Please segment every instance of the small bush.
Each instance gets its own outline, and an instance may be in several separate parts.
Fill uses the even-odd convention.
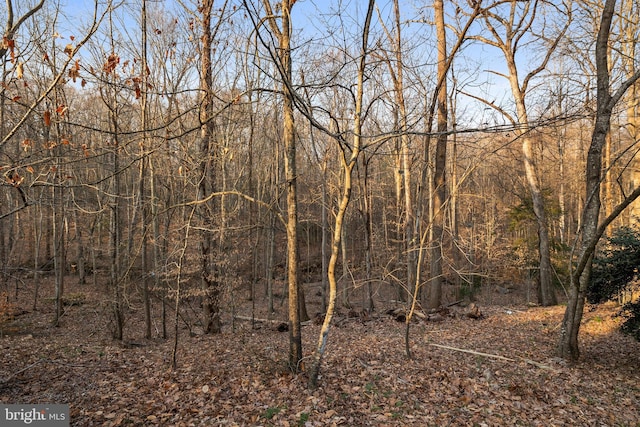
[[[621,331],[632,336],[637,340],[640,341],[640,301],[637,302],[627,303],[623,308],[621,315],[626,318],[625,322],[621,326]]]
[[[587,292],[587,299],[590,303],[595,304],[611,300],[615,300],[625,291],[632,290],[639,278],[640,256],[640,238],[639,231],[628,227],[616,229],[612,236],[608,238],[602,250],[597,253],[593,262],[592,276]],[[621,327],[622,331],[640,340],[640,301],[632,302],[622,307],[621,314],[626,320]]]

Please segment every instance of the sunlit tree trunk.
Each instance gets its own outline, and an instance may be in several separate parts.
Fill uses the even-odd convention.
[[[438,81],[442,83],[437,89],[437,129],[438,135],[436,141],[433,202],[434,210],[432,227],[433,231],[433,239],[430,252],[430,274],[429,293],[427,303],[428,308],[437,308],[442,304],[443,260],[443,246],[445,222],[445,201],[447,196],[446,175],[448,136],[446,132],[448,127],[447,90],[446,75],[448,71],[447,56],[446,33],[444,19],[444,6],[442,0],[434,0],[434,7],[438,52],[438,65],[437,69]]]
[[[565,33],[571,20],[571,10],[568,6],[565,10],[568,19],[553,37],[547,36],[544,39],[545,50],[541,52],[539,64],[529,64],[532,69],[524,78],[520,77],[516,54],[521,47],[518,42],[524,37],[532,36],[535,40],[535,35],[532,29],[537,17],[542,15],[544,3],[525,3],[511,0],[509,14],[501,17],[489,10],[484,12],[485,24],[492,38],[476,36],[474,38],[501,50],[507,67],[507,73],[501,74],[508,80],[515,105],[516,117],[512,116],[493,102],[484,99],[485,104],[499,112],[516,127],[514,132],[522,142],[522,148],[525,177],[532,199],[533,210],[536,218],[538,234],[539,274],[540,288],[540,303],[545,306],[553,305],[558,302],[553,288],[550,249],[549,227],[537,159],[536,142],[531,134],[531,129],[526,103],[526,96],[532,79],[546,69],[548,63]]]
[[[284,93],[283,106],[283,137],[285,149],[285,171],[287,207],[287,266],[289,308],[289,333],[290,337],[289,362],[290,368],[297,372],[299,368],[299,363],[302,358],[301,322],[299,305],[298,244],[298,206],[295,133],[293,102],[288,83],[292,81],[291,53],[290,49],[291,39],[291,9],[296,0],[282,0],[282,19],[280,37],[280,59],[283,72],[287,80],[283,86]]]
[[[325,155],[322,164],[322,206],[321,208],[322,224],[321,248],[322,264],[321,295],[322,300],[321,305],[321,312],[325,313],[327,309],[327,297],[328,277],[327,273],[328,269],[328,248],[329,232],[328,209],[327,207],[329,202],[328,198],[327,183],[328,178],[327,169],[327,155]]]
[[[289,334],[289,367],[296,373],[300,368],[299,364],[302,358],[301,319],[299,282],[298,271],[298,207],[296,157],[296,147],[293,98],[291,91],[292,74],[291,53],[291,9],[297,0],[282,0],[280,7],[281,24],[278,28],[269,0],[262,0],[269,18],[269,22],[272,32],[276,35],[279,45],[277,60],[283,82],[283,139],[285,150],[285,170],[287,209],[287,259]]]
[[[636,2],[632,0],[623,0],[621,3],[621,13],[624,19],[620,19],[620,34],[624,42],[621,45],[622,54],[621,59],[625,77],[629,78],[635,74],[638,69],[638,39],[640,36],[640,5]],[[640,84],[636,82],[630,87],[624,100],[626,112],[626,128],[632,143],[636,144],[640,143]],[[640,185],[640,156],[636,152],[631,165],[631,186],[634,188]],[[636,202],[631,205],[629,215],[630,219],[629,223],[633,226],[640,224],[640,203]],[[613,181],[608,178],[607,182]]]
[[[619,88],[611,94],[608,58],[609,38],[617,0],[606,0],[602,13],[596,44],[597,96],[596,116],[587,158],[585,181],[586,185],[585,202],[582,214],[582,223],[577,261],[571,275],[571,284],[569,298],[560,330],[560,337],[557,350],[560,357],[574,361],[579,358],[578,335],[583,314],[586,292],[590,281],[593,256],[598,242],[608,225],[631,203],[640,196],[640,186],[637,187],[599,224],[601,204],[600,194],[602,183],[602,169],[603,151],[610,128],[610,123],[613,109],[626,93],[640,78],[640,71],[637,71],[621,84]]]
[[[330,258],[328,268],[329,294],[327,309],[319,336],[318,342],[313,354],[309,371],[309,388],[317,387],[321,364],[326,348],[331,322],[334,314],[337,291],[336,270],[342,234],[343,222],[351,199],[352,185],[352,172],[357,163],[362,147],[362,111],[364,87],[364,75],[367,62],[369,30],[374,7],[375,0],[369,0],[368,7],[362,34],[362,43],[358,69],[357,84],[355,96],[355,103],[353,129],[353,140],[350,151],[346,141],[340,141],[341,153],[340,159],[343,171],[342,193],[335,219],[334,232]]]
[[[394,93],[398,107],[398,117],[400,128],[402,179],[404,202],[404,223],[403,227],[406,259],[406,292],[413,294],[413,288],[416,284],[417,260],[417,240],[415,234],[415,210],[413,196],[411,165],[410,140],[407,130],[407,113],[404,95],[403,58],[401,31],[401,19],[399,1],[394,0],[394,15],[395,37],[394,44],[396,67],[391,69],[394,79]]]

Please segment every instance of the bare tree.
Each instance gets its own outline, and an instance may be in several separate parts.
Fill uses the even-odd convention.
[[[309,388],[316,388],[322,360],[325,351],[332,319],[334,314],[337,291],[336,270],[342,236],[343,222],[351,199],[352,185],[352,175],[353,169],[357,164],[362,147],[362,139],[363,101],[365,70],[367,63],[370,25],[374,8],[375,0],[369,0],[364,24],[362,32],[362,42],[357,74],[357,80],[353,126],[353,140],[350,144],[345,141],[340,141],[341,155],[340,159],[343,171],[342,193],[335,219],[334,234],[332,244],[331,255],[328,266],[329,294],[327,309],[316,348],[313,355],[309,375]]]
[[[571,2],[555,5],[544,1],[528,2],[507,1],[509,8],[502,16],[498,10],[485,9],[483,13],[484,23],[491,37],[475,36],[473,38],[498,49],[502,52],[508,71],[507,75],[494,71],[508,80],[517,115],[512,115],[491,100],[483,100],[487,106],[496,110],[514,126],[516,135],[521,139],[525,174],[528,187],[531,194],[538,232],[539,272],[541,304],[546,306],[556,304],[557,300],[553,289],[549,234],[549,228],[539,168],[536,163],[538,155],[535,141],[531,133],[531,123],[526,99],[532,80],[545,70],[548,63],[569,26],[571,19]],[[526,45],[527,38],[540,39],[547,45],[541,59],[524,77],[520,79],[521,70],[516,59],[522,45]],[[554,9],[558,15],[562,14],[564,23],[554,34],[547,35],[544,26],[540,30],[539,36],[533,30],[539,16],[545,16],[543,7]]]
[[[620,30],[621,42],[621,53],[622,71],[625,78],[630,78],[638,71],[638,49],[640,33],[640,6],[636,0],[623,0],[621,4]],[[624,99],[626,110],[626,129],[632,144],[638,144],[640,140],[640,83],[636,82],[630,86]],[[631,183],[634,188],[640,185],[640,160],[637,155],[638,149],[633,150],[635,154],[631,167]],[[634,202],[629,208],[630,224],[640,224],[640,204]]]
[[[8,52],[12,55],[12,62],[15,62],[15,42],[14,38],[19,29],[24,23],[26,21],[39,11],[44,6],[45,0],[42,0],[16,20],[13,3],[13,0],[6,0],[7,18],[3,37],[3,41],[0,47],[0,58],[4,58]]]
[[[298,274],[298,206],[296,156],[296,146],[293,97],[291,84],[292,80],[291,47],[291,9],[297,0],[283,0],[280,4],[280,28],[277,21],[269,0],[263,0],[269,24],[272,32],[276,37],[279,44],[276,64],[283,79],[283,139],[285,150],[285,177],[287,185],[287,268],[289,312],[289,361],[290,369],[297,372],[299,368],[299,363],[302,358],[302,346],[300,321],[300,290]]]
[[[617,0],[606,0],[602,12],[596,43],[597,97],[596,115],[587,159],[585,181],[585,203],[582,213],[582,226],[580,231],[576,263],[571,272],[571,286],[567,306],[560,330],[560,337],[558,345],[558,355],[573,362],[579,358],[578,336],[584,308],[586,292],[590,281],[593,256],[598,242],[609,224],[627,207],[640,196],[640,186],[635,188],[603,221],[599,223],[601,204],[600,194],[602,183],[602,165],[603,151],[610,128],[610,123],[614,108],[622,99],[627,91],[640,79],[640,70],[636,72],[623,81],[617,89],[612,88],[610,82],[609,55],[609,39]]]
[[[436,308],[441,305],[442,295],[443,270],[442,266],[443,260],[443,240],[445,236],[444,230],[445,222],[445,201],[447,194],[446,174],[448,135],[448,113],[447,104],[448,100],[447,89],[447,75],[449,67],[447,63],[447,55],[446,30],[444,16],[444,5],[442,0],[435,0],[434,5],[437,42],[437,73],[439,85],[436,90],[437,94],[437,136],[433,185],[433,204],[434,210],[432,224],[433,229],[430,256],[430,283],[427,304],[428,308]]]
[[[44,6],[44,0],[41,1],[22,16],[16,20],[13,3],[11,0],[6,1],[7,15],[2,44],[0,44],[0,59],[3,63],[2,72],[2,87],[7,88],[7,78],[9,74],[6,66],[11,65],[21,75],[17,78],[22,78],[24,68],[24,64],[16,60],[16,55],[15,36],[20,28],[28,19],[39,11]],[[6,269],[8,265],[8,254],[10,253],[9,242],[11,234],[7,222],[4,218],[8,217],[28,205],[24,190],[18,185],[12,185],[11,191],[17,192],[21,201],[19,206],[7,212],[3,212],[0,208],[0,263],[2,267],[0,283],[5,283],[7,276]],[[3,89],[0,101],[0,140],[4,140],[6,129],[6,98]],[[11,55],[9,61],[5,60],[7,54]],[[34,300],[34,305],[36,304],[37,294]]]
[[[202,202],[200,213],[200,219],[203,224],[200,236],[200,259],[201,277],[203,289],[204,329],[205,333],[221,333],[220,304],[220,274],[218,270],[218,246],[214,237],[214,218],[217,211],[215,204],[217,199],[208,196],[217,191],[216,166],[217,150],[215,138],[215,131],[213,95],[212,52],[215,35],[212,29],[212,20],[213,0],[204,0],[199,9],[201,16],[201,42],[200,46],[201,72],[200,82],[201,100],[199,114],[200,124],[200,156],[198,191],[197,199]],[[220,28],[220,20],[214,30]]]

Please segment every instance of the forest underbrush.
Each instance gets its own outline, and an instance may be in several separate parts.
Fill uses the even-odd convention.
[[[69,403],[72,426],[124,426],[128,425],[203,426],[446,426],[640,426],[640,343],[618,332],[618,307],[608,304],[586,309],[580,336],[582,357],[573,367],[553,355],[564,307],[531,307],[519,298],[477,302],[484,315],[479,320],[467,317],[463,308],[453,305],[444,316],[417,318],[411,325],[411,361],[404,354],[404,325],[386,312],[394,307],[379,302],[375,312],[352,315],[344,307],[331,330],[318,388],[309,391],[304,371],[294,376],[287,365],[288,333],[278,331],[278,324],[286,319],[286,304],[276,303],[276,314],[269,315],[261,298],[251,302],[245,293],[234,298],[239,304],[226,305],[222,335],[201,335],[196,327],[197,307],[184,306],[178,324],[177,369],[171,369],[174,313],[169,307],[168,339],[161,339],[161,324],[153,322],[153,339],[143,339],[143,307],[133,298],[129,302],[123,342],[112,340],[109,329],[109,295],[103,286],[67,284],[65,312],[58,327],[54,327],[53,283],[47,279],[41,286],[37,310],[32,310],[33,296],[28,285],[5,294],[0,357],[0,403]],[[320,326],[310,321],[303,328],[304,365],[315,346]],[[314,288],[306,289],[312,316],[318,301]],[[153,302],[153,319],[159,319],[159,302]]]

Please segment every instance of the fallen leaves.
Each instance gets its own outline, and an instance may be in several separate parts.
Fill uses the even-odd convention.
[[[172,343],[160,340],[141,341],[145,345],[125,347],[107,338],[102,314],[96,309],[101,294],[93,294],[80,305],[67,306],[62,328],[50,327],[51,305],[19,317],[29,326],[31,336],[13,335],[0,340],[0,366],[11,367],[0,375],[0,402],[54,401],[71,405],[72,425],[168,425],[177,426],[200,425],[328,426],[475,425],[635,425],[639,422],[640,392],[640,345],[617,333],[612,325],[607,335],[602,322],[588,321],[596,316],[614,322],[603,310],[588,312],[582,338],[584,360],[573,368],[552,356],[556,338],[553,327],[561,321],[563,307],[510,310],[483,306],[484,320],[476,321],[460,315],[435,323],[424,320],[413,324],[411,339],[413,360],[404,358],[404,325],[385,315],[346,319],[333,329],[318,390],[308,391],[304,374],[295,377],[286,370],[287,335],[268,328],[252,330],[249,323],[237,322],[235,332],[229,323],[222,335],[188,337],[188,330],[181,331],[178,370],[168,371]],[[128,324],[132,340],[140,343],[141,321],[134,312]],[[318,326],[303,327],[304,348],[311,349],[317,335]],[[52,293],[52,285],[42,287],[42,292]]]

